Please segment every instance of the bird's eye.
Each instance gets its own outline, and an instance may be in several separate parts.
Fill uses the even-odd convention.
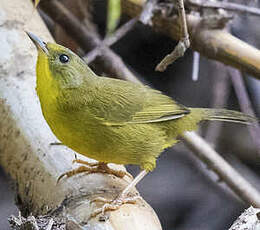
[[[65,54],[61,54],[59,57],[60,62],[63,63],[67,63],[69,60],[69,56]]]

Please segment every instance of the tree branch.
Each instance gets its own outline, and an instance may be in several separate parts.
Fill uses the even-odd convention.
[[[154,14],[154,11],[156,7],[158,0],[148,0],[146,1],[141,14],[139,19],[141,23],[142,22],[145,25],[152,25],[152,18]]]
[[[208,28],[201,26],[201,18],[198,16],[189,14],[186,18],[191,42],[191,48],[196,51],[207,57],[224,63],[232,66],[250,74],[260,80],[260,51],[235,37],[223,30],[209,30]],[[157,13],[153,18],[153,28],[156,30],[161,32],[175,40],[179,40],[181,33],[177,17],[167,16]],[[136,17],[142,11],[143,3],[145,1],[137,0],[124,0],[122,3],[122,11],[132,17]]]
[[[91,51],[87,53],[87,54],[84,58],[87,62],[88,63],[92,62],[97,56],[102,54],[102,48],[108,47],[112,45],[118,41],[130,31],[135,26],[138,21],[138,18],[134,18],[130,20],[118,29],[110,36],[104,39],[99,46],[95,48]]]
[[[258,191],[232,167],[214,150],[210,147],[211,146],[194,132],[185,132],[182,138],[190,149],[205,163],[206,163],[209,168],[216,172],[220,179],[224,181],[232,190],[236,194],[245,202],[252,205],[256,207],[260,207],[260,195]]]
[[[250,7],[248,6],[235,3],[221,1],[217,1],[199,0],[186,0],[189,5],[201,8],[208,8],[221,9],[225,9],[225,10],[237,12],[242,13],[246,13],[257,16],[260,16],[260,9],[254,7]]]
[[[183,0],[175,0],[177,4],[178,9],[178,13],[180,20],[181,33],[181,37],[177,45],[171,53],[165,56],[161,62],[156,66],[155,70],[157,71],[161,71],[161,72],[166,70],[167,66],[171,64],[179,58],[183,56],[186,51],[190,46],[190,42],[189,37],[187,26],[186,17]]]

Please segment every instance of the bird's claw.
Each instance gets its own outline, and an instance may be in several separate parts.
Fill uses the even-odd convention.
[[[117,199],[111,200],[101,197],[96,198],[90,202],[101,202],[106,203],[102,206],[103,207],[96,210],[91,214],[91,218],[94,217],[95,217],[100,214],[101,214],[101,219],[106,219],[105,216],[105,212],[108,211],[113,211],[118,209],[124,204],[135,204],[138,199],[141,199],[141,196],[137,195],[137,196],[130,197],[126,197],[121,195]]]
[[[88,174],[92,173],[91,172],[91,168],[85,166],[81,166],[75,169],[64,173],[59,176],[57,180],[57,185],[61,179],[65,176],[69,177],[68,178],[74,175],[85,172]]]
[[[125,176],[127,176],[133,179],[132,175],[126,171],[120,170],[110,169],[112,168],[108,167],[106,163],[99,162],[95,163],[92,163],[78,159],[74,159],[72,163],[76,163],[83,164],[83,165],[77,168],[62,174],[63,175],[60,175],[57,181],[57,183],[65,176],[70,177],[77,174],[85,172],[88,174],[93,173],[102,173],[111,174],[117,177],[122,178]]]

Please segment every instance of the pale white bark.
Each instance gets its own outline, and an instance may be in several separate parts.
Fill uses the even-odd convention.
[[[260,209],[256,208],[254,208],[251,206],[241,214],[238,218],[229,229],[230,230],[260,230],[260,219],[259,215],[260,213]]]
[[[51,37],[36,11],[34,13],[32,3],[28,0],[14,0],[10,1],[0,0],[0,49],[1,53],[0,58],[0,164],[16,183],[18,193],[22,203],[22,209],[31,212],[35,215],[44,214],[60,207],[58,214],[88,229],[131,229],[135,230],[142,229],[157,230],[161,228],[158,218],[151,207],[143,199],[134,205],[130,204],[124,205],[117,211],[111,212],[109,220],[101,223],[97,218],[88,219],[91,212],[102,204],[90,203],[91,199],[98,196],[113,198],[128,184],[130,180],[116,178],[112,176],[102,174],[78,175],[68,179],[63,179],[57,186],[56,181],[59,175],[71,169],[71,163],[74,158],[74,153],[64,146],[50,146],[50,143],[57,141],[47,125],[42,115],[39,102],[35,92],[35,74],[36,52],[35,48],[23,30],[31,31],[47,41],[52,41]]]

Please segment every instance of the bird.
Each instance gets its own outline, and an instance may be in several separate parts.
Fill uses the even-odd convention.
[[[206,120],[213,120],[233,122],[247,124],[256,122],[257,118],[245,114],[237,111],[222,109],[196,108],[187,107],[175,101],[161,92],[145,85],[112,78],[97,76],[89,67],[84,60],[67,48],[55,43],[46,43],[31,32],[26,32],[37,48],[38,54],[36,69],[36,89],[40,102],[42,112],[45,119],[55,136],[65,145],[80,154],[94,159],[99,163],[91,163],[77,159],[73,162],[82,163],[80,167],[61,175],[58,180],[65,176],[69,177],[82,172],[91,173],[105,173],[112,174],[121,178],[130,174],[126,172],[112,169],[106,164],[111,163],[126,165],[130,164],[139,165],[141,171],[123,191],[112,201],[100,200],[106,203],[103,207],[95,212],[92,216],[119,208],[122,204],[135,201],[136,197],[132,199],[127,196],[131,189],[148,173],[156,168],[156,159],[164,150],[176,144],[183,132],[196,130],[200,122]]]

